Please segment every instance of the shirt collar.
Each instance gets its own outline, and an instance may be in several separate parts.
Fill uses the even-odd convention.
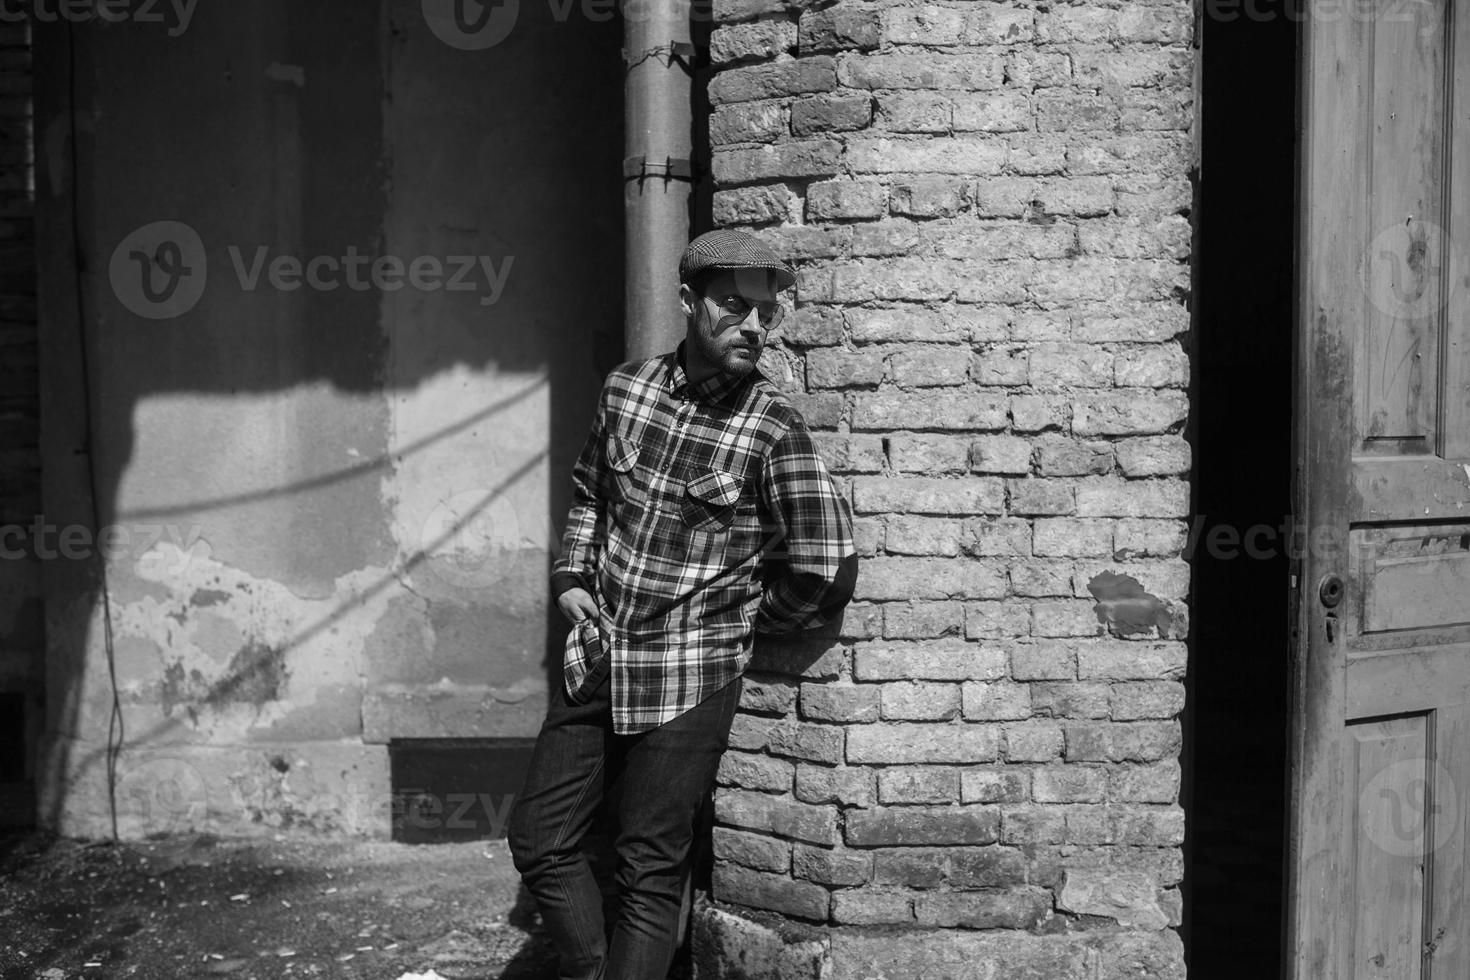
[[[721,373],[713,375],[696,383],[690,382],[684,368],[686,344],[683,340],[669,358],[670,366],[667,376],[667,383],[670,394],[677,398],[687,398],[707,403],[718,402],[735,391],[756,372],[744,377]]]

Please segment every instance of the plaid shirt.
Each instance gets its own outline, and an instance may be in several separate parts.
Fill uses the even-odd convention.
[[[563,667],[569,695],[588,691],[610,670],[614,730],[620,734],[649,730],[675,718],[741,675],[751,658],[754,631],[780,633],[820,626],[834,618],[851,598],[857,570],[850,516],[799,414],[758,371],[743,379],[720,375],[691,386],[682,368],[683,345],[677,352],[615,368],[604,383],[592,430],[573,470],[574,498],[560,556],[553,565],[553,588],[558,594],[575,583],[588,588],[601,609],[598,624],[572,630]]]

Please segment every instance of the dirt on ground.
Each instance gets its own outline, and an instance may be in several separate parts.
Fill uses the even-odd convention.
[[[79,977],[178,980],[224,976],[247,980],[295,977],[388,980],[433,971],[446,980],[552,980],[556,975],[554,954],[539,931],[539,919],[512,866],[504,840],[428,845],[354,841],[330,842],[297,839],[223,840],[204,835],[136,843],[81,842],[34,833],[0,838],[0,980],[72,980]]]

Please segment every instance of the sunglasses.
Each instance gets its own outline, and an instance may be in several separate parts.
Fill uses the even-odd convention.
[[[717,299],[707,296],[721,312],[717,325],[720,331],[745,322],[752,309],[756,310],[759,322],[763,329],[770,330],[775,329],[783,319],[785,309],[779,301],[759,301],[753,302],[737,294],[731,294]]]

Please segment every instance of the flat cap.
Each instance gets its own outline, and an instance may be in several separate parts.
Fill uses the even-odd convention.
[[[718,229],[701,235],[690,242],[681,258],[679,266],[679,280],[686,283],[700,272],[712,269],[726,270],[759,269],[767,270],[775,274],[779,289],[787,289],[795,283],[796,272],[766,243],[748,233],[732,230]]]

